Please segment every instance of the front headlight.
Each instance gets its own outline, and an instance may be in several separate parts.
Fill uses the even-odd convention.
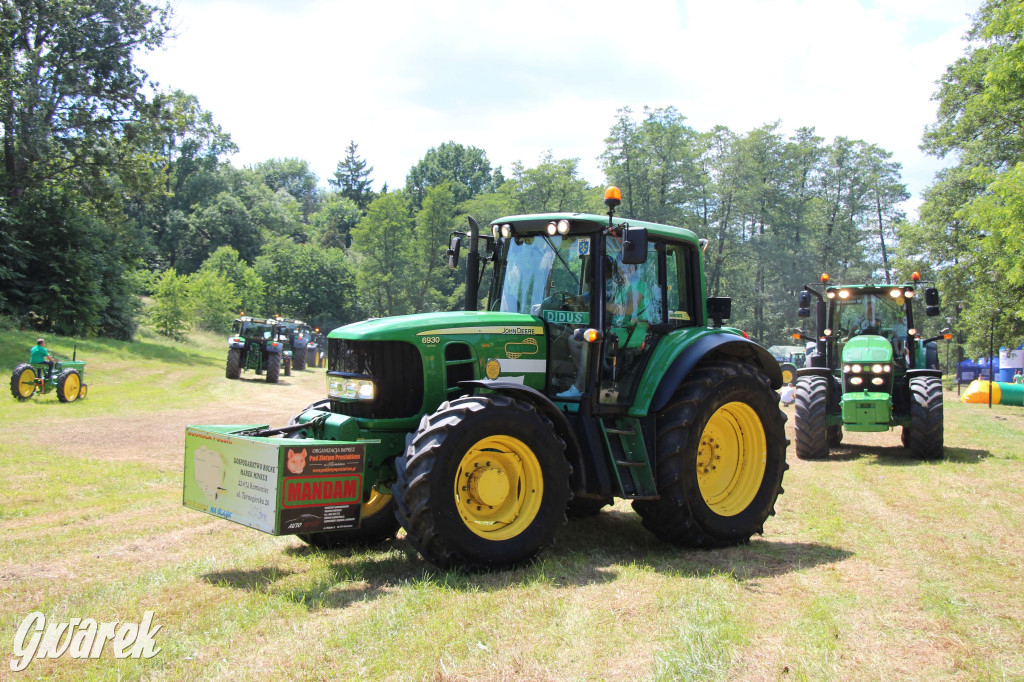
[[[373,381],[368,379],[360,379],[328,376],[328,393],[331,398],[350,400],[356,400],[371,401],[375,399],[375,385]]]

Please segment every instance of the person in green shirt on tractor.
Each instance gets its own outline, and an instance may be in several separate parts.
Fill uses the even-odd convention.
[[[46,378],[48,381],[51,377],[54,364],[54,360],[45,345],[45,339],[39,338],[36,343],[31,349],[30,354],[30,363],[35,364],[47,364],[47,373]]]

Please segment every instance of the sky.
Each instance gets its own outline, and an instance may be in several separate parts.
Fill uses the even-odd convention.
[[[739,134],[778,120],[785,134],[807,125],[827,140],[842,136],[875,144],[893,153],[913,198],[904,207],[913,218],[922,192],[945,163],[918,150],[925,126],[935,121],[935,83],[965,49],[963,37],[981,0],[519,0],[350,1],[342,0],[176,0],[174,24],[176,36],[138,62],[162,88],[193,93],[240,148],[230,162],[242,167],[272,158],[306,159],[325,185],[352,140],[371,167],[375,189],[404,187],[406,174],[430,149],[448,141],[484,149],[492,166],[535,165],[548,149],[557,159],[578,158],[581,175],[596,186],[605,183],[598,158],[619,108],[675,107],[697,131],[723,124]]]

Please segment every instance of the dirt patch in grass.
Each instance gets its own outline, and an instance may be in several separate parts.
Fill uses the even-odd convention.
[[[202,407],[182,409],[172,407],[139,413],[94,416],[84,420],[77,416],[55,415],[44,424],[21,425],[9,429],[7,436],[24,439],[44,449],[92,459],[154,463],[163,469],[182,470],[185,430],[188,425],[249,424],[285,425],[291,417],[305,406],[324,397],[325,385],[322,371],[295,373],[290,377],[282,377],[278,385],[269,385],[255,378],[241,378],[234,387],[239,395],[227,404],[218,401]]]

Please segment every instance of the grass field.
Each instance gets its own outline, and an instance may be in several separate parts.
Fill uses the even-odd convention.
[[[77,344],[91,392],[85,401],[61,405],[53,394],[22,403],[0,395],[4,436],[0,444],[0,642],[4,655],[0,678],[107,679],[608,679],[733,680],[1024,679],[1024,408],[962,405],[946,394],[946,460],[924,463],[908,459],[896,433],[847,434],[845,447],[825,462],[802,462],[792,454],[776,515],[749,545],[717,551],[683,551],[655,541],[624,501],[593,519],[573,520],[559,533],[556,547],[528,568],[483,575],[436,571],[401,539],[369,551],[319,552],[290,537],[275,538],[181,507],[184,427],[204,423],[282,423],[325,391],[322,370],[296,372],[275,387],[246,372],[240,382],[223,378],[224,339],[203,335],[191,346],[147,338],[131,344],[92,340]],[[58,622],[76,618],[138,622],[145,610],[154,610],[160,653],[150,660],[116,660],[108,646],[100,660],[35,660],[23,674],[10,672],[15,629],[36,609]],[[26,357],[33,335],[0,331],[0,365],[9,369]],[[48,336],[50,349],[71,356],[71,341]]]

